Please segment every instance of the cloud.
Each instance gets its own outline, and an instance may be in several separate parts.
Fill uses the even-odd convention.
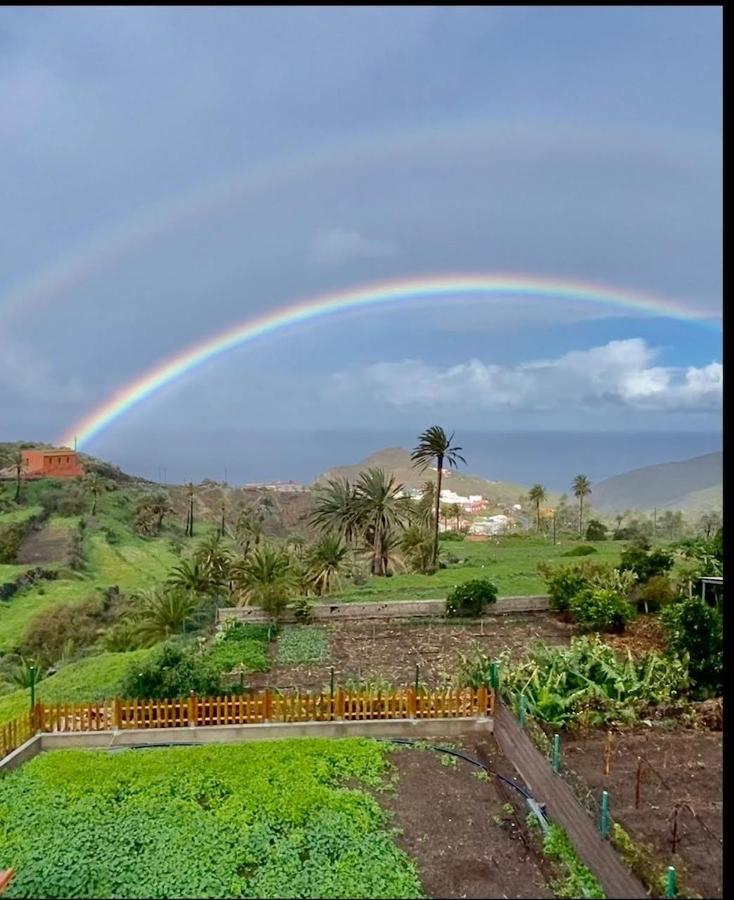
[[[326,229],[321,229],[313,239],[308,252],[308,262],[323,266],[332,266],[361,259],[376,258],[394,256],[397,252],[397,245],[391,242],[368,238],[356,231],[338,227]]]
[[[366,395],[398,408],[424,407],[469,410],[549,411],[574,407],[580,413],[584,408],[598,412],[604,406],[640,411],[709,412],[722,408],[723,368],[717,361],[703,367],[676,368],[653,365],[659,350],[649,346],[643,338],[632,338],[582,350],[572,351],[553,359],[537,359],[510,366],[495,365],[475,359],[443,369],[419,360],[380,363],[332,375],[331,390],[338,395]]]
[[[22,343],[10,339],[6,336],[0,336],[0,408],[7,410],[21,408],[27,404],[34,404],[45,408],[58,405],[64,407],[73,406],[88,402],[88,396],[78,376],[57,376],[48,361],[40,358]]]

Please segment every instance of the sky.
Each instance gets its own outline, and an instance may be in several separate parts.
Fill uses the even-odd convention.
[[[715,433],[722,428],[722,11],[712,7],[196,7],[1,8],[0,25],[0,440],[56,440],[142,373],[223,329],[312,297],[396,279],[479,273],[580,281],[651,296],[690,311],[690,320],[562,299],[455,296],[338,313],[282,329],[233,349],[171,383],[115,419],[82,448],[124,466],[169,465],[201,478],[226,456],[240,477],[284,477],[300,471],[298,433],[341,432],[373,435],[440,425],[474,432]],[[275,431],[291,442],[270,474],[253,435]],[[356,460],[324,458],[323,468]]]

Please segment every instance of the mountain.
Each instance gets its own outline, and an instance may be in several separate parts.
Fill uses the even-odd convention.
[[[723,453],[719,451],[678,462],[672,462],[635,469],[605,480],[593,486],[592,498],[595,507],[604,511],[622,511],[626,510],[649,511],[653,509],[681,511],[693,517],[709,510],[722,509],[723,491]]]
[[[420,488],[427,480],[435,480],[435,467],[431,467],[423,471],[413,466],[410,451],[400,447],[391,447],[376,452],[354,465],[332,468],[316,478],[314,486],[336,478],[345,478],[350,481],[355,481],[361,471],[371,468],[380,468],[393,474],[400,483],[412,488]],[[519,497],[527,493],[527,487],[498,481],[491,481],[476,475],[468,474],[462,471],[444,469],[442,488],[449,489],[460,495],[480,494],[497,505],[517,502]],[[549,500],[556,496],[549,493]]]

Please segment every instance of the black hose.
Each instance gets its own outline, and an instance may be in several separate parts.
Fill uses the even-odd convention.
[[[513,781],[497,772],[492,771],[487,765],[466,753],[449,748],[430,745],[429,749],[459,758],[477,767],[482,769],[518,791],[526,800],[535,800],[527,790]],[[403,738],[373,738],[378,741],[395,743],[405,745],[414,745],[421,742],[415,739]],[[544,817],[547,819],[547,815],[543,807],[538,804]]]

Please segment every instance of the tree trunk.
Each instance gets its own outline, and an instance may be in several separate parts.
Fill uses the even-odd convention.
[[[21,485],[21,467],[17,465],[16,470],[17,477],[16,486],[15,501],[16,503],[20,501]]]
[[[93,495],[93,503],[91,513],[92,517],[96,516],[97,497],[96,493],[94,494]]]
[[[437,456],[437,485],[435,501],[434,539],[431,559],[432,567],[436,567],[437,563],[439,532],[439,522],[440,500],[442,477],[443,456]]]

